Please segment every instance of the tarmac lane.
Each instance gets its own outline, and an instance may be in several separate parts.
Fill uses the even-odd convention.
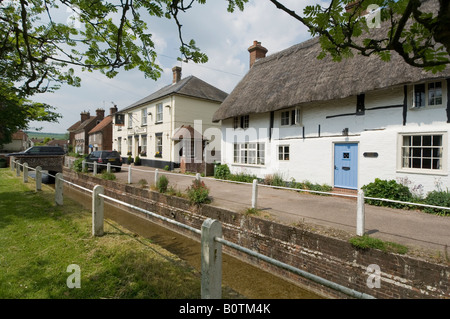
[[[326,233],[347,233],[348,237],[356,235],[356,198],[334,196],[322,196],[290,190],[269,188],[258,185],[258,193],[257,206],[261,215],[287,225],[306,225],[310,228],[319,228]],[[448,256],[450,243],[450,218],[425,213],[418,210],[406,210],[375,206],[365,204],[365,232],[373,237],[405,245],[415,249],[424,250]],[[244,212],[251,207],[252,199],[252,185],[219,181],[212,178],[202,178],[206,185],[210,190],[210,195],[213,200],[210,204],[238,212]],[[164,174],[169,180],[169,185],[183,192],[190,186],[196,175],[176,174],[159,169],[159,175]],[[145,179],[149,185],[154,184],[154,168],[141,166],[132,168],[132,183],[137,184],[140,179]],[[116,174],[118,180],[127,182],[128,174],[128,165],[123,165],[122,171]]]

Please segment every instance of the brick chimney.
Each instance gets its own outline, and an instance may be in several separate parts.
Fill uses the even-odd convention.
[[[115,104],[113,108],[112,106],[110,109],[110,115],[111,115],[115,114],[118,110],[117,106]]]
[[[174,84],[178,83],[181,79],[181,72],[182,68],[177,66],[176,66],[172,68],[173,74],[173,84]]]
[[[257,60],[265,57],[268,50],[262,46],[261,47],[261,43],[257,41],[254,41],[252,46],[249,47],[248,50],[250,54],[250,69]]]
[[[81,123],[82,123],[90,118],[90,113],[85,111],[80,113],[81,117]]]
[[[96,110],[96,115],[100,120],[104,118],[105,111],[104,109],[100,109],[100,108]]]

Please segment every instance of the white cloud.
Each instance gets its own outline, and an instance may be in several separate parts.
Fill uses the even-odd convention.
[[[269,55],[292,46],[309,38],[309,33],[301,23],[280,10],[268,1],[254,0],[249,2],[242,13],[238,10],[228,14],[226,1],[209,1],[204,5],[197,5],[186,14],[180,16],[184,40],[188,42],[191,38],[195,39],[197,44],[209,57],[209,62],[201,66],[193,63],[182,63],[182,77],[193,75],[229,93],[247,72],[249,67],[249,54],[247,50],[254,40],[260,41],[268,50]],[[64,118],[57,124],[34,123],[34,126],[44,126],[44,131],[63,132],[80,118],[80,111],[89,110],[94,114],[97,107],[104,107],[108,112],[112,101],[118,105],[119,109],[125,107],[171,83],[172,79],[172,67],[181,63],[175,59],[180,56],[178,49],[180,45],[175,21],[155,18],[151,18],[148,23],[158,57],[157,62],[164,70],[159,81],[144,78],[143,74],[136,70],[120,72],[115,78],[109,79],[99,73],[80,74],[82,81],[82,88],[65,87],[52,94],[45,94],[34,99],[56,106]],[[285,0],[283,4],[301,14],[305,5],[317,2],[310,0],[305,1]]]

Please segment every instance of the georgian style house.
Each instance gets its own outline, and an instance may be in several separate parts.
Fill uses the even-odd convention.
[[[117,107],[115,106],[110,109],[110,114],[102,119],[93,129],[88,132],[89,136],[89,145],[92,146],[92,151],[105,150],[112,150],[112,124],[114,115],[117,111]]]
[[[182,126],[191,126],[202,136],[208,139],[208,135],[213,135],[210,131],[220,131],[220,124],[211,122],[213,115],[228,94],[194,76],[191,76],[181,79],[181,67],[173,67],[173,82],[165,87],[119,111],[115,115],[113,130],[113,148],[119,152],[126,159],[129,155],[133,158],[140,157],[142,165],[163,168],[167,165],[171,168],[178,167],[183,154],[200,154],[191,160],[202,162],[207,143],[191,143],[186,141],[193,139],[198,140],[197,137],[184,136],[184,140],[173,136]],[[210,145],[207,149],[207,156],[208,160],[220,159],[220,140],[216,140],[214,145]],[[201,145],[202,150],[190,150],[191,145]]]
[[[338,188],[357,189],[377,179],[407,179],[415,185],[422,185],[424,192],[433,191],[437,183],[447,188],[450,183],[450,138],[450,68],[435,74],[407,65],[398,54],[393,53],[390,62],[383,62],[377,56],[365,57],[358,55],[340,62],[333,62],[329,56],[320,61],[316,58],[322,50],[316,37],[265,58],[266,49],[257,41],[249,48],[251,64],[250,70],[236,87],[228,96],[214,115],[213,120],[222,122],[222,135],[221,162],[228,165],[233,173],[245,172],[263,178],[269,174],[281,174],[284,180],[308,181],[327,184]]]
[[[89,132],[104,119],[104,109],[96,109],[96,116],[91,116],[89,112],[82,112],[80,121],[79,121],[74,124],[68,129],[69,133],[69,141],[73,147],[73,151],[79,154],[89,154],[92,149],[89,143]]]

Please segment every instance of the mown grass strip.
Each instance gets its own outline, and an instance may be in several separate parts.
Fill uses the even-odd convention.
[[[0,169],[0,298],[44,299],[51,298],[61,299],[70,298],[159,298],[182,299],[200,298],[200,278],[198,273],[177,257],[146,239],[138,237],[109,220],[105,224],[105,237],[91,237],[91,215],[77,203],[65,197],[63,207],[54,205],[54,191],[48,187],[44,187],[42,192],[35,193],[33,181],[26,185],[8,169]],[[79,265],[81,272],[81,288],[68,288],[67,279],[72,273],[67,271],[67,267],[72,264]]]

